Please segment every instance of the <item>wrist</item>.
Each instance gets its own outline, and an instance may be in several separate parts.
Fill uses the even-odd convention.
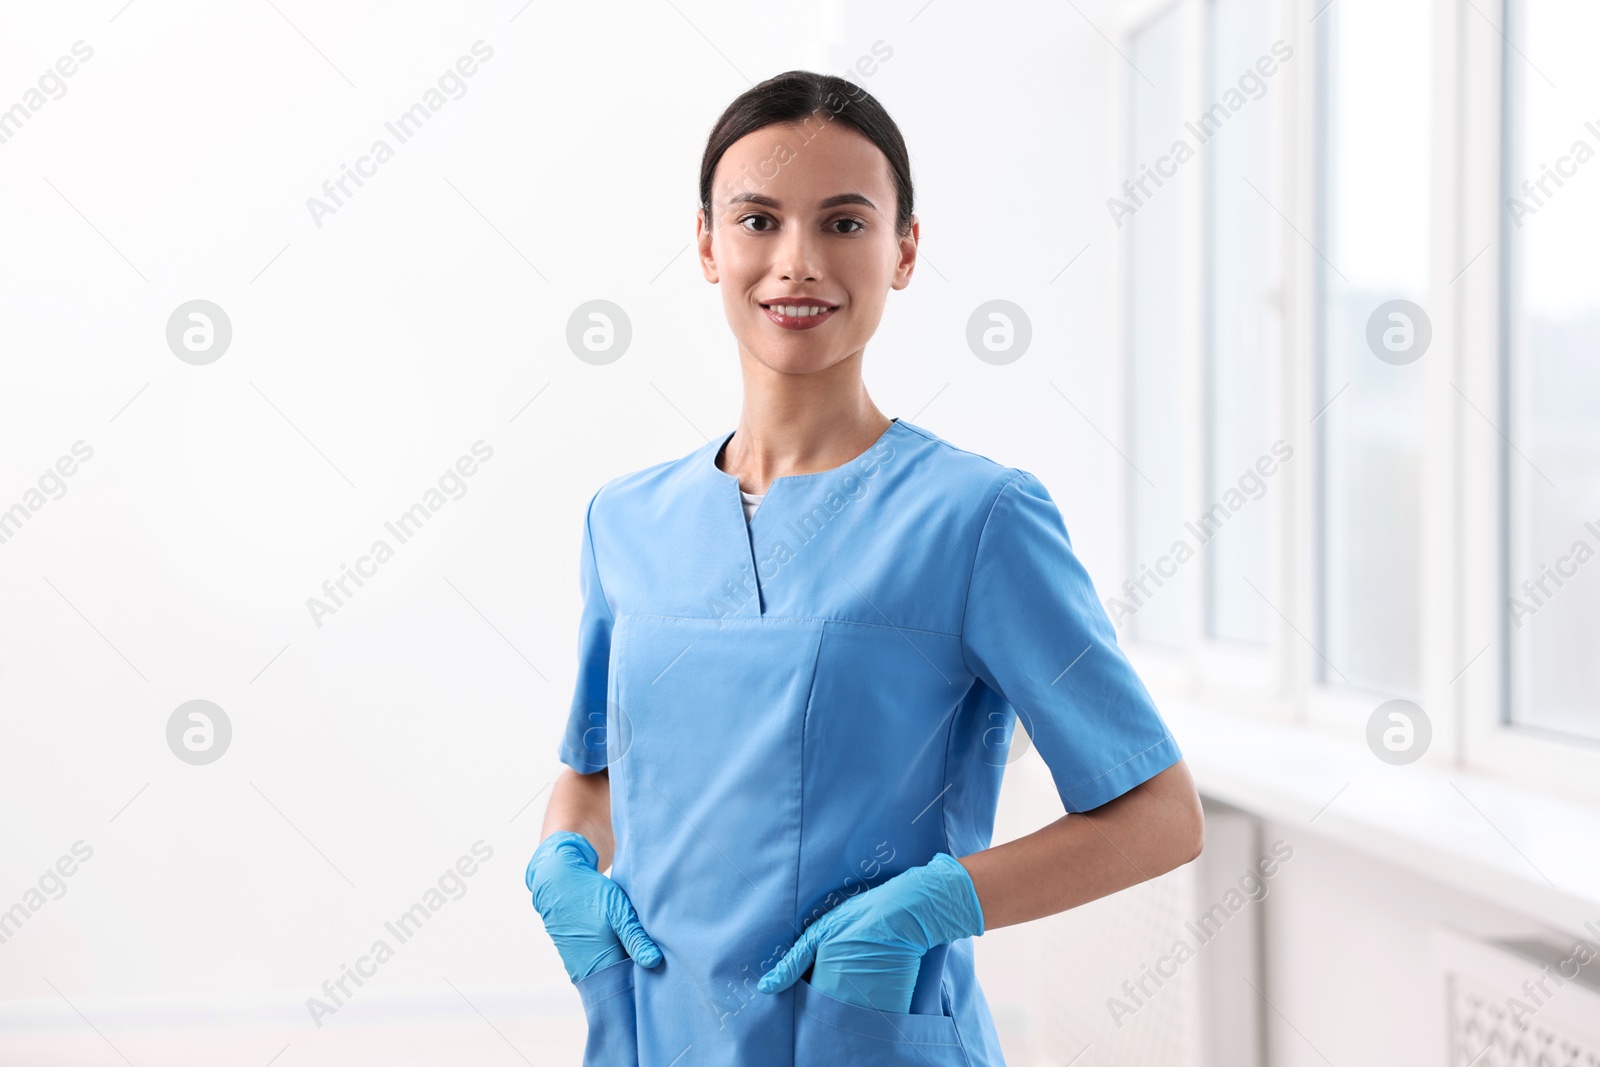
[[[572,831],[556,831],[542,841],[531,858],[525,874],[525,883],[529,890],[533,889],[539,866],[561,852],[577,857],[590,868],[598,870],[598,854],[592,845],[582,834]]]
[[[552,850],[562,852],[571,852],[580,855],[588,866],[598,870],[598,852],[585,836],[575,831],[559,831],[550,836],[557,840]]]
[[[944,928],[944,941],[953,941],[965,937],[981,936],[985,931],[986,925],[981,904],[971,877],[964,864],[950,854],[941,851],[926,866],[938,887],[937,899],[941,902],[940,912]]]

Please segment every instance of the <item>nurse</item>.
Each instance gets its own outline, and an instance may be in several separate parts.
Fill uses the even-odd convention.
[[[698,248],[705,279],[718,285],[740,358],[745,397],[738,425],[687,454],[605,482],[588,502],[581,537],[579,671],[542,834],[525,879],[589,1019],[586,1067],[891,1067],[1002,1067],[1002,1050],[974,966],[973,940],[988,930],[1057,913],[1152,878],[1195,858],[1202,848],[1202,811],[1178,746],[1121,650],[1052,498],[1038,477],[955,446],[924,427],[882,414],[863,387],[863,357],[891,291],[909,285],[919,249],[907,150],[896,125],[872,95],[840,78],[794,70],[753,87],[729,105],[712,132],[701,164]],[[1024,838],[990,846],[1003,768],[1029,742],[1046,762],[1066,815]]]

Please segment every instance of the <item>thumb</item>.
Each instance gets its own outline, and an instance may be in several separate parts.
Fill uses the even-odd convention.
[[[664,954],[644,930],[631,903],[621,889],[612,883],[607,894],[606,916],[611,926],[631,957],[643,967],[652,968],[661,963]]]
[[[776,993],[786,989],[796,982],[815,958],[820,934],[821,920],[804,930],[801,936],[772,969],[759,979],[757,985],[758,990],[765,993]]]

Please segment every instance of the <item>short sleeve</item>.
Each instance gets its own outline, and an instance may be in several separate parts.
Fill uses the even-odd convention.
[[[997,495],[976,547],[961,636],[967,668],[1015,709],[1021,723],[1050,770],[1066,812],[1083,812],[1107,803],[1177,762],[1182,755],[1148,692],[1117,643],[1112,625],[1087,573],[1074,552],[1060,512],[1042,483],[1033,474],[1019,470]]]
[[[594,497],[586,510],[580,558],[579,582],[582,606],[579,625],[577,678],[564,733],[559,748],[559,761],[580,773],[594,773],[607,767],[606,739],[609,662],[613,617],[602,587],[594,550],[591,526]]]

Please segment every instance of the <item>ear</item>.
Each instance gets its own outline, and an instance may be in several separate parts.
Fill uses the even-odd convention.
[[[916,264],[918,245],[920,238],[920,222],[913,214],[909,235],[898,239],[899,255],[891,288],[897,290],[903,289],[909,284]]]
[[[720,277],[716,264],[712,244],[712,233],[707,227],[707,215],[705,209],[701,208],[696,211],[696,244],[703,275],[707,281],[714,284],[719,282]]]

